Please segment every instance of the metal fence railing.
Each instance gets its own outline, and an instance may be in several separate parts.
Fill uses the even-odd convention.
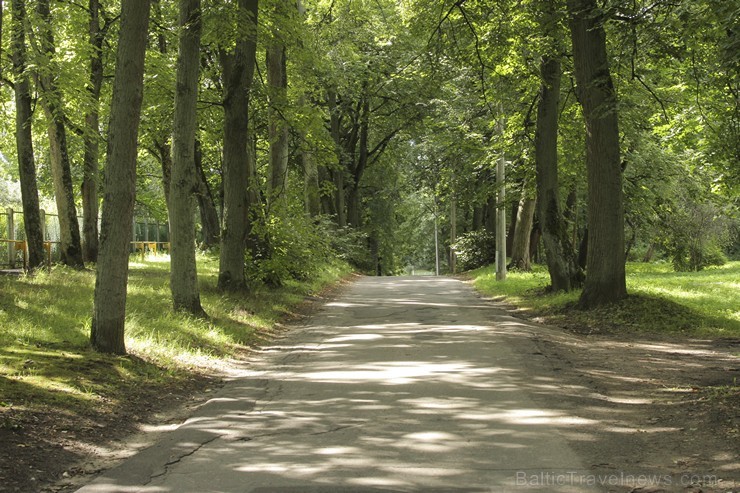
[[[27,251],[24,225],[23,212],[10,208],[0,209],[0,267],[12,269],[25,267]],[[146,218],[136,218],[133,225],[131,247],[131,252],[152,253],[158,253],[169,250],[169,224]],[[61,256],[60,243],[60,229],[58,215],[41,210],[43,240],[48,262],[52,263],[60,260]],[[79,226],[82,231],[82,217],[78,217]]]

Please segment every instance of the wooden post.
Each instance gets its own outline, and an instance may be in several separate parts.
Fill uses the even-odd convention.
[[[14,212],[12,208],[8,208],[7,210],[8,240],[15,240]],[[8,262],[10,270],[15,268],[15,259],[16,255],[15,248],[15,243],[12,241],[8,243]]]
[[[47,241],[47,232],[46,219],[46,215],[45,210],[41,209],[40,210],[40,221],[41,225],[42,241]]]

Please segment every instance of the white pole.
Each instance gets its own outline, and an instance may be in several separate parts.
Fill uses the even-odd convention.
[[[507,275],[506,264],[506,219],[505,196],[505,155],[502,149],[501,156],[496,168],[497,204],[496,239],[496,280],[501,281],[505,280]],[[503,111],[500,105],[501,113],[498,128],[503,147],[504,128],[503,121]]]
[[[437,202],[435,197],[434,208],[434,229],[435,251],[435,273],[438,277],[440,273],[439,260],[439,254],[438,231],[437,208]]]

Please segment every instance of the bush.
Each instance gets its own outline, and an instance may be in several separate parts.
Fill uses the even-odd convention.
[[[252,245],[248,270],[249,277],[254,280],[277,286],[289,279],[305,280],[311,278],[333,255],[327,235],[309,218],[302,214],[281,216],[275,215],[264,221],[255,221],[252,232]]]
[[[715,265],[723,265],[728,261],[723,249],[729,239],[729,222],[718,207],[710,203],[685,202],[681,210],[675,210],[663,224],[662,247],[670,259],[676,271],[699,271],[708,266]]]
[[[248,262],[248,274],[251,279],[274,286],[282,285],[285,280],[292,279],[303,281],[312,278],[328,263],[335,259],[340,259],[356,267],[369,263],[366,235],[351,228],[338,228],[330,219],[323,217],[316,219],[299,212],[291,214],[271,216],[266,222],[256,221],[253,227],[251,245]]]
[[[675,271],[680,272],[690,272],[699,271],[706,267],[724,265],[728,260],[722,249],[715,244],[685,244],[676,246],[671,252],[671,260]]]
[[[484,230],[472,231],[461,235],[452,247],[456,251],[458,265],[460,269],[465,270],[475,269],[495,262],[495,236],[491,233]]]
[[[350,227],[337,227],[329,218],[324,218],[319,224],[324,233],[328,237],[330,247],[335,256],[347,262],[353,266],[363,268],[367,265],[371,264],[370,252],[368,246],[368,237],[366,233]]]

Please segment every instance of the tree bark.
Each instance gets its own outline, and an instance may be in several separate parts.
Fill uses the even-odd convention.
[[[537,172],[538,213],[552,291],[569,291],[581,286],[583,274],[576,262],[574,248],[569,240],[565,222],[561,211],[558,169],[558,114],[561,76],[561,64],[557,54],[543,56],[540,67],[541,82],[535,138],[535,157]],[[547,19],[541,24],[549,24]]]
[[[100,5],[99,0],[89,0],[89,41],[93,51],[90,60],[90,73],[88,90],[92,105],[85,117],[86,128],[83,137],[84,149],[82,191],[83,225],[82,237],[83,259],[89,262],[97,262],[99,239],[98,219],[99,213],[98,191],[100,130],[99,113],[99,104],[104,72],[102,54],[104,34],[100,27],[99,15],[100,11]]]
[[[200,0],[180,0],[179,24],[180,28],[174,113],[172,154],[173,162],[170,189],[170,228],[171,262],[170,285],[174,309],[200,317],[206,316],[200,300],[195,252],[195,205],[194,194],[198,186],[195,163],[195,138],[197,123],[197,105],[201,27],[201,9]]]
[[[281,43],[276,43],[266,49],[267,78],[270,100],[268,134],[270,166],[270,173],[268,200],[271,206],[285,196],[286,191],[289,153],[289,128],[284,118],[284,114],[287,102],[287,84],[286,53],[285,48]]]
[[[301,161],[303,166],[304,176],[304,200],[305,212],[314,218],[318,217],[321,213],[322,206],[320,180],[319,169],[316,158],[307,141],[305,132],[302,132],[301,137],[303,147],[301,150]],[[301,20],[305,21],[306,10],[302,0],[296,0],[296,9]],[[305,98],[302,98],[301,104],[305,104]]]
[[[3,8],[3,4],[1,0],[0,3],[0,40],[4,39],[3,38],[3,19],[4,15]],[[0,43],[0,59],[2,58],[3,52],[2,47],[2,43]],[[0,67],[0,80],[1,80],[3,76],[2,67]]]
[[[627,296],[625,273],[624,242],[624,219],[619,141],[617,100],[609,69],[606,46],[606,37],[600,12],[596,0],[568,0],[570,23],[577,91],[583,110],[586,127],[586,163],[587,167],[589,231],[586,275],[585,284],[579,302],[584,307],[591,307],[619,300]]]
[[[12,32],[11,53],[13,68],[16,109],[16,145],[17,149],[25,231],[28,250],[28,269],[33,270],[42,265],[44,261],[44,251],[36,172],[33,149],[32,130],[32,109],[30,89],[30,84],[26,70],[26,61],[27,51],[25,39],[26,5],[24,0],[12,0]]]
[[[483,207],[479,205],[474,205],[472,211],[472,225],[471,227],[472,231],[478,231],[483,229],[483,225],[484,211]]]
[[[333,187],[333,176],[326,166],[318,166],[320,203],[321,203],[321,212],[336,218],[337,214],[334,198],[335,194],[330,192]]]
[[[536,201],[528,196],[527,186],[525,182],[522,192],[522,196],[517,208],[517,219],[513,237],[510,266],[513,268],[524,271],[531,271],[530,244],[530,240],[534,217]]]
[[[122,0],[121,19],[110,119],[101,226],[100,249],[98,258],[91,337],[92,346],[98,351],[117,354],[125,354],[124,328],[128,266],[135,197],[137,146],[137,138],[143,92],[144,57],[146,51],[150,0]]]
[[[518,218],[518,214],[519,200],[513,200],[509,202],[510,206],[508,211],[509,215],[509,219],[508,228],[506,228],[506,249],[509,255],[513,248],[514,235],[516,228],[516,223]]]
[[[496,218],[497,214],[496,197],[494,193],[493,195],[489,196],[485,206],[485,217],[484,226],[486,231],[493,235],[497,234],[496,233]]]
[[[312,217],[318,217],[321,213],[321,202],[319,178],[319,172],[316,159],[312,152],[307,149],[303,149],[301,155],[304,171],[304,193],[305,211]]]
[[[255,64],[258,12],[258,0],[239,0],[238,7],[247,22],[246,32],[237,42],[233,54],[222,50],[221,57],[224,81],[224,197],[223,229],[221,236],[221,249],[218,284],[219,289],[226,290],[246,289],[245,266],[245,248],[248,233],[250,172],[248,115],[249,107],[249,94],[252,84]]]
[[[339,115],[339,109],[337,103],[337,97],[335,91],[331,90],[328,93],[328,100],[330,115],[330,132],[334,141],[339,165],[336,169],[330,170],[335,196],[334,194],[333,209],[336,214],[336,222],[339,227],[345,227],[347,224],[347,215],[345,199],[344,168],[344,163],[342,157],[342,148],[340,132]]]
[[[200,143],[197,139],[195,142],[195,163],[197,183],[197,189],[196,196],[200,213],[203,241],[204,248],[213,248],[219,244],[220,230],[220,223],[213,196],[204,171],[202,160],[202,152]]]
[[[170,192],[171,186],[172,164],[171,146],[168,139],[163,142],[155,138],[153,141],[154,150],[156,151],[156,156],[160,163],[162,171],[162,184],[169,218],[170,204]]]
[[[56,85],[55,75],[58,71],[54,61],[55,49],[49,0],[38,0],[37,11],[41,20],[40,35],[40,46],[44,60],[38,71],[43,105],[47,120],[50,149],[50,162],[60,229],[61,259],[63,264],[76,268],[84,267],[79,227],[78,223],[67,142],[62,93]]]
[[[360,183],[368,164],[369,156],[368,142],[369,134],[370,100],[365,93],[361,106],[359,120],[359,151],[357,161],[355,165],[351,170],[353,180],[350,186],[347,203],[347,223],[355,228],[359,228],[362,224]],[[352,151],[354,155],[354,148]]]

